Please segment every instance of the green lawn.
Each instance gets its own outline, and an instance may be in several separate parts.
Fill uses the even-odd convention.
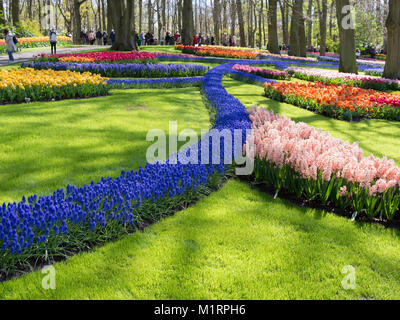
[[[274,200],[267,194],[253,190],[245,183],[231,180],[225,187],[191,207],[140,232],[126,236],[121,240],[107,244],[91,253],[82,253],[56,265],[56,290],[45,290],[41,286],[43,274],[37,272],[0,284],[0,297],[6,299],[340,299],[389,299],[400,298],[400,265],[398,254],[400,248],[399,233],[373,225],[353,223],[346,219],[299,207],[278,199]],[[356,281],[356,290],[343,290],[341,283],[343,279],[342,268],[349,265],[355,267]]]
[[[222,189],[192,206],[139,232],[129,235],[87,253],[81,253],[65,261],[55,264],[57,290],[44,290],[41,286],[44,275],[39,271],[0,284],[0,298],[7,299],[396,299],[400,299],[400,263],[398,256],[400,249],[400,232],[375,225],[358,223],[320,211],[302,208],[281,199],[274,200],[268,195],[251,188],[247,183],[232,179]],[[168,120],[178,120],[179,128],[207,128],[210,123],[197,88],[159,90],[151,89],[129,90],[114,90],[112,96],[80,100],[0,106],[0,201],[16,201],[24,194],[47,193],[68,183],[81,185],[104,176],[117,176],[122,169],[135,169],[145,163],[145,149],[152,143],[144,141],[148,129],[155,128],[168,129]],[[247,106],[257,104],[282,113],[297,121],[304,121],[348,141],[359,141],[364,151],[380,156],[386,154],[400,164],[400,123],[377,120],[349,123],[327,118],[290,105],[268,100],[262,96],[263,88],[226,78],[223,83],[227,90]],[[354,266],[356,274],[356,289],[343,290],[341,283],[345,275],[341,271],[344,266]]]
[[[83,185],[97,180],[104,176],[118,176],[123,169],[137,169],[146,163],[145,155],[147,147],[153,143],[145,141],[148,130],[155,128],[164,129],[168,135],[169,120],[178,120],[178,128],[192,128],[198,131],[209,128],[209,115],[203,104],[198,88],[182,88],[165,90],[151,89],[113,90],[110,96],[97,98],[0,106],[0,202],[19,200],[22,196],[36,193],[46,194],[69,184]]]

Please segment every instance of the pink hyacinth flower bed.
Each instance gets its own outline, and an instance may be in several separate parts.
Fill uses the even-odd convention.
[[[400,183],[400,168],[395,165],[393,160],[371,156],[364,158],[362,149],[355,142],[351,145],[339,139],[333,138],[329,133],[318,130],[304,123],[297,123],[281,115],[275,114],[262,108],[253,107],[249,112],[252,123],[252,135],[248,141],[254,140],[253,146],[249,144],[248,156],[254,156],[255,160],[254,176],[256,181],[267,183],[271,187],[294,194],[300,199],[317,201],[324,205],[334,206],[353,214],[353,217],[364,214],[371,218],[383,218],[390,219],[397,218],[400,199],[399,187]]]
[[[290,77],[288,73],[283,71],[279,71],[260,68],[247,65],[234,64],[233,69],[239,71],[249,73],[266,78],[270,79],[274,79],[283,80],[287,79]]]
[[[331,70],[310,69],[300,68],[289,68],[285,70],[290,74],[297,78],[304,80],[311,81],[321,81],[325,83],[346,84],[351,84],[355,86],[367,89],[386,90],[398,90],[400,86],[400,81],[391,79],[374,77],[363,75],[359,75],[347,73],[341,73],[337,71]]]

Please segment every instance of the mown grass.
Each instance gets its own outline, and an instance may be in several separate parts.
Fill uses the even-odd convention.
[[[90,253],[82,253],[56,265],[56,290],[46,290],[42,288],[43,273],[37,272],[0,284],[0,297],[4,299],[391,299],[400,298],[400,265],[398,254],[400,249],[399,232],[382,228],[374,225],[353,223],[346,219],[309,209],[301,208],[280,199],[274,200],[267,194],[252,189],[244,182],[230,181],[224,188],[199,202],[194,206],[162,221],[140,232],[126,236],[120,240],[106,245]],[[341,286],[345,275],[341,268],[352,265],[355,269],[355,290],[346,290]]]
[[[65,261],[56,264],[56,290],[43,290],[42,280],[45,275],[38,271],[0,284],[0,298],[5,299],[400,299],[399,231],[369,224],[355,223],[347,219],[311,209],[301,208],[284,200],[271,198],[268,194],[252,189],[247,183],[231,180],[219,191],[200,201],[190,208],[136,233],[107,244],[89,253],[81,253]],[[7,114],[0,116],[0,135],[6,143],[0,145],[0,165],[6,164],[5,172],[12,171],[22,177],[33,171],[37,182],[26,186],[24,180],[2,188],[0,194],[14,200],[27,191],[39,189],[43,192],[73,180],[77,183],[85,183],[97,176],[117,174],[126,167],[134,168],[144,162],[144,153],[147,145],[143,138],[149,126],[167,128],[167,120],[185,118],[184,126],[197,128],[208,119],[197,89],[185,89],[115,91],[113,96],[86,100],[6,106]],[[262,96],[263,88],[226,78],[223,83],[229,92],[238,98],[247,106],[258,104],[284,114],[297,121],[302,121],[329,131],[335,136],[351,141],[359,140],[364,150],[380,155],[387,153],[399,163],[400,123],[376,120],[357,123],[349,123],[326,118],[293,106],[268,100]],[[341,286],[345,275],[341,269],[347,265],[355,268],[355,290],[346,290]],[[25,165],[32,165],[32,156],[38,163],[33,160],[34,170],[26,170]],[[4,154],[10,151],[15,156],[8,160]],[[14,140],[19,150],[13,150]],[[149,108],[136,110],[139,105]],[[135,106],[128,113],[127,106]],[[20,164],[13,167],[13,160]],[[46,172],[54,173],[48,178]],[[72,164],[81,161],[82,165]]]
[[[209,117],[197,88],[182,88],[165,90],[149,89],[113,90],[110,96],[87,99],[46,102],[0,106],[0,203],[18,200],[24,195],[49,193],[60,187],[64,187],[68,184],[82,185],[109,176],[118,176],[122,170],[137,169],[146,163],[146,150],[153,142],[145,140],[148,130],[156,128],[163,129],[168,136],[169,120],[178,120],[178,129],[192,128],[198,131],[209,128]]]
[[[254,105],[264,107],[277,113],[281,113],[295,121],[300,121],[329,132],[335,137],[340,138],[351,143],[358,141],[360,146],[364,151],[366,155],[373,154],[380,157],[386,156],[395,160],[398,165],[400,165],[400,122],[373,119],[356,122],[351,122],[341,121],[326,117],[289,104],[278,102],[264,97],[264,87],[248,84],[236,80],[225,78],[223,84],[228,92],[236,97],[247,107]]]

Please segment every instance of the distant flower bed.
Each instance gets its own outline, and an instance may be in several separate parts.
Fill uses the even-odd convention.
[[[324,83],[335,84],[345,84],[367,89],[373,89],[382,91],[389,90],[398,90],[399,88],[400,81],[383,78],[375,78],[368,76],[351,74],[349,73],[341,73],[336,71],[330,70],[307,69],[303,68],[288,68],[286,71],[291,75],[296,78],[309,81],[319,81]]]
[[[108,80],[108,85],[114,88],[119,88],[123,89],[132,88],[170,88],[193,87],[199,87],[203,83],[204,77],[193,77],[191,78],[171,78],[163,79],[165,78],[157,79],[112,79]]]
[[[18,38],[18,45],[16,45],[20,48],[28,48],[43,47],[48,46],[50,45],[48,37],[29,37],[25,38]],[[72,44],[72,38],[63,36],[59,36],[57,37],[59,45],[68,45]],[[6,44],[4,39],[0,39],[0,50],[2,51],[7,50]]]
[[[258,109],[254,107],[250,112],[250,118],[252,122],[252,136],[254,140],[254,148],[249,151],[255,157],[254,174],[255,181],[265,183],[279,191],[284,190],[296,195],[299,199],[304,198],[308,201],[316,201],[325,205],[329,204],[352,213],[354,218],[358,215],[364,214],[370,218],[380,217],[392,220],[398,212],[398,208],[400,201],[400,168],[394,165],[394,161],[385,158],[363,157],[363,151],[359,148],[357,142],[351,145],[333,137],[328,133],[311,127],[304,123],[297,123],[283,116],[267,111],[263,108]]]
[[[251,52],[246,50],[231,49],[231,47],[225,47],[203,46],[188,46],[178,45],[175,47],[183,52],[183,53],[192,54],[199,56],[211,56],[228,58],[241,59],[257,59],[258,53]]]
[[[284,60],[288,60],[288,61],[292,60],[310,62],[315,62],[315,59],[304,57],[290,56],[286,56],[278,54],[268,53],[261,53],[260,55],[261,57],[274,58]]]
[[[400,110],[395,102],[400,100],[400,96],[380,92],[370,89],[357,88],[347,85],[324,84],[320,82],[303,84],[295,83],[265,83],[265,93],[267,97],[275,100],[282,101],[332,117],[343,120],[350,120],[364,118],[376,118],[392,120],[400,120]],[[382,98],[386,99],[381,103],[377,103]]]
[[[253,74],[259,76],[270,79],[284,80],[289,78],[290,77],[288,73],[283,71],[278,71],[254,67],[247,65],[243,65],[237,64],[233,66],[234,71],[235,70]]]
[[[54,99],[61,99],[79,97],[86,97],[104,95],[108,93],[107,78],[103,78],[98,75],[94,75],[90,73],[81,73],[69,71],[39,70],[35,70],[31,68],[23,68],[15,70],[8,70],[0,71],[0,102],[2,103],[49,100]]]
[[[172,77],[191,77],[204,75],[207,70],[207,66],[192,64],[131,64],[120,64],[98,63],[72,63],[50,62],[31,62],[20,65],[23,67],[27,67],[39,69],[68,70],[82,72],[89,72],[108,77],[145,77],[149,78]]]
[[[87,57],[71,56],[69,56],[59,57],[58,61],[63,62],[72,62],[83,63],[94,62],[94,59],[92,58]]]
[[[84,62],[90,62],[83,60],[88,59],[92,62],[105,63],[148,63],[156,61],[156,56],[152,54],[144,52],[133,51],[128,53],[120,52],[115,52],[104,51],[100,52],[77,53],[71,54],[55,54],[51,55],[41,54],[35,57],[35,61],[40,62],[63,62],[67,61]],[[66,59],[72,59],[70,60],[64,60]]]

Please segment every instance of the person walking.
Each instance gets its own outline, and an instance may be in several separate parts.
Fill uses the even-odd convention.
[[[96,33],[96,35],[97,45],[101,45],[102,43],[102,39],[103,35],[101,31],[100,32],[100,28]]]
[[[8,29],[4,29],[3,34],[4,32],[5,40],[7,47],[9,58],[9,63],[15,62],[14,61],[13,52],[17,51],[16,50],[16,45],[14,41],[14,36]]]
[[[51,54],[56,54],[56,50],[57,38],[58,34],[54,26],[49,30],[49,38],[51,49]]]
[[[115,35],[116,37],[114,29],[112,29],[110,35],[111,43],[114,44],[115,42]]]
[[[106,45],[107,45],[108,39],[108,35],[107,31],[104,31],[102,37],[103,35],[103,44]]]
[[[193,46],[198,46],[198,39],[195,33],[193,36]]]
[[[145,38],[143,32],[141,32],[140,37],[140,46],[145,45]]]

